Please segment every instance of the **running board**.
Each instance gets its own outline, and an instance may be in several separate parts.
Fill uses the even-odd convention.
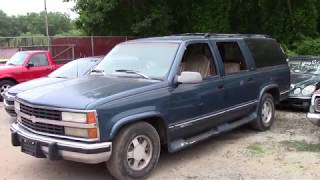
[[[194,144],[209,138],[220,134],[231,130],[243,125],[244,125],[256,119],[257,118],[257,114],[256,113],[252,113],[251,115],[245,117],[231,123],[225,123],[218,126],[210,130],[198,135],[191,137],[187,139],[179,139],[170,143],[169,144],[169,152],[175,152],[181,150]]]

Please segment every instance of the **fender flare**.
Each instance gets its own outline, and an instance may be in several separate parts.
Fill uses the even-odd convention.
[[[128,124],[132,124],[131,123],[140,121],[142,119],[151,118],[156,117],[161,119],[164,120],[164,119],[161,113],[159,112],[153,111],[148,112],[140,113],[128,116],[120,119],[113,125],[109,134],[109,138],[110,140],[114,138],[121,128]]]
[[[258,111],[260,102],[262,97],[265,92],[271,89],[278,89],[278,90],[280,94],[279,87],[277,84],[269,84],[265,86],[260,90],[260,91],[258,99],[258,103],[259,103],[257,107],[257,113]]]

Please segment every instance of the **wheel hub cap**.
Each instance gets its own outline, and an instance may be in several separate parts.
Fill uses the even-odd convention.
[[[0,87],[0,92],[1,96],[4,96],[5,92],[12,86],[8,84],[5,84]]]
[[[134,138],[131,142],[128,147],[127,154],[127,160],[129,167],[133,169],[134,170],[140,170],[146,167],[149,163],[151,159],[152,155],[152,146],[151,141],[148,137],[144,136],[141,135]]]
[[[273,110],[272,109],[272,105],[270,101],[265,101],[267,102],[264,102],[262,109],[261,115],[262,121],[266,124],[268,124],[270,121],[272,117]]]

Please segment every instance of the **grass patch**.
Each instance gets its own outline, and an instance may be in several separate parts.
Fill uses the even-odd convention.
[[[256,143],[254,144],[252,144],[246,147],[247,151],[252,155],[255,156],[259,156],[259,157],[263,156],[264,153],[265,155],[265,150],[262,145],[263,144]]]
[[[290,149],[294,149],[296,151],[311,152],[315,152],[319,153],[320,151],[320,144],[314,144],[308,143],[304,141],[283,141],[280,143],[286,146]]]

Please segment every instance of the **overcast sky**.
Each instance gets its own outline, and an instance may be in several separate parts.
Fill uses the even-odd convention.
[[[44,10],[44,0],[0,0],[0,9],[4,11],[7,15],[23,15],[27,13],[28,12],[40,12]],[[69,2],[63,2],[63,0],[47,0],[47,8],[49,12],[59,12],[69,14],[72,19],[76,18],[77,14],[73,12],[72,12],[71,8],[72,9],[75,3],[73,1]]]

